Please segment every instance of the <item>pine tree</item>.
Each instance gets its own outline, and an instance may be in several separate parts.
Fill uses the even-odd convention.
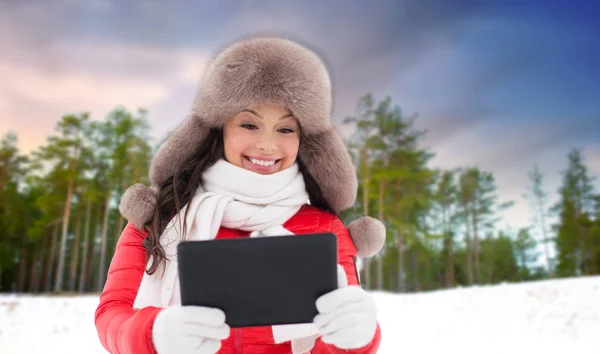
[[[498,203],[496,194],[497,190],[493,173],[482,171],[475,167],[463,169],[460,175],[459,180],[459,203],[461,207],[462,216],[466,231],[465,238],[467,250],[466,249],[467,263],[467,273],[469,284],[475,283],[480,284],[481,280],[480,254],[479,239],[480,235],[486,231],[492,229],[498,220],[497,213],[513,205],[513,202]]]
[[[359,99],[357,116],[345,118],[345,124],[356,124],[356,132],[348,145],[352,154],[358,161],[358,172],[360,180],[360,189],[359,200],[364,216],[372,210],[376,210],[380,219],[387,224],[395,237],[388,239],[388,245],[397,248],[392,251],[388,248],[385,249],[398,257],[396,275],[398,286],[404,290],[404,246],[420,234],[423,235],[423,216],[430,203],[431,197],[429,191],[434,173],[426,167],[433,154],[418,148],[418,139],[425,133],[412,130],[413,119],[405,117],[399,106],[393,106],[389,96],[377,104],[369,93]],[[370,262],[365,261],[365,287],[371,287],[370,275],[371,271]],[[378,263],[377,271],[379,282],[383,283],[384,263]],[[384,254],[377,258],[377,262],[384,262]]]
[[[544,250],[547,272],[549,277],[553,277],[553,271],[550,257],[548,244],[550,241],[548,237],[546,224],[547,214],[546,207],[547,199],[547,195],[543,188],[543,176],[536,165],[534,169],[527,174],[531,183],[530,190],[530,194],[526,195],[526,198],[530,200],[534,212],[537,216],[536,219],[542,238],[542,242],[544,246]]]
[[[557,266],[557,273],[561,276],[568,276],[597,274],[597,255],[594,251],[595,242],[592,238],[591,226],[594,209],[593,179],[588,175],[588,171],[584,161],[583,152],[578,149],[572,149],[568,155],[568,168],[562,172],[563,178],[563,183],[559,190],[560,199],[553,209],[559,214],[559,222],[553,226],[556,230]]]
[[[526,227],[518,230],[516,239],[514,242],[514,246],[518,261],[519,261],[519,280],[523,281],[532,280],[532,272],[529,270],[533,268],[532,266],[537,260],[539,255],[536,250],[537,244]]]
[[[454,287],[456,280],[454,268],[455,264],[454,255],[454,242],[455,228],[457,225],[458,213],[457,196],[458,190],[455,179],[455,171],[447,170],[442,171],[437,182],[434,198],[438,213],[438,221],[439,227],[443,240],[442,252],[443,256],[445,287]]]
[[[66,254],[67,250],[67,237],[70,224],[72,204],[76,186],[76,182],[83,169],[78,164],[85,148],[85,137],[89,122],[89,113],[84,113],[80,115],[65,115],[57,124],[56,128],[60,135],[49,137],[47,145],[42,147],[34,153],[39,164],[53,164],[53,174],[57,178],[56,182],[63,185],[66,190],[64,195],[60,241],[58,253],[58,263],[56,267],[54,286],[54,291],[59,292],[63,290],[63,286]]]
[[[20,246],[27,245],[27,239],[22,237],[27,226],[28,216],[26,212],[26,200],[20,195],[20,190],[24,181],[27,168],[28,158],[20,154],[18,147],[18,136],[10,131],[0,141],[0,289],[10,288],[16,285],[7,275],[17,272],[16,266],[24,255]]]

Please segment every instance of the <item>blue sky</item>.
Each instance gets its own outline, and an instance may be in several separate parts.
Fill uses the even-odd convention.
[[[433,0],[413,1],[305,0],[144,1],[76,0],[6,2],[0,4],[0,132],[17,131],[23,151],[31,151],[53,132],[55,121],[66,112],[90,111],[97,120],[119,103],[131,109],[141,106],[148,108],[153,137],[158,141],[186,116],[207,60],[223,46],[246,34],[276,34],[304,42],[320,53],[330,68],[334,90],[334,120],[339,123],[345,115],[352,114],[358,97],[370,91],[380,100],[388,94],[408,115],[417,114],[417,128],[429,131],[422,145],[437,153],[432,165],[448,168],[475,165],[496,174],[500,199],[518,202],[505,218],[514,227],[528,225],[531,215],[522,195],[527,186],[527,171],[537,164],[546,176],[547,192],[554,196],[571,147],[583,148],[592,174],[600,175],[600,4],[596,1],[517,1]]]

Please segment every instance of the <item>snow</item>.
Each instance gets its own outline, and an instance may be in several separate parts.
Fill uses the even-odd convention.
[[[445,352],[467,354],[566,353],[600,353],[600,277],[585,277],[524,283],[464,288],[416,294],[395,294],[380,292],[372,292],[379,306],[379,318],[383,333],[383,339],[379,353],[389,354],[404,353],[434,353]],[[51,296],[0,295],[0,354],[44,353],[48,354],[95,353],[106,353],[98,341],[93,318],[98,299],[97,295],[69,297]]]

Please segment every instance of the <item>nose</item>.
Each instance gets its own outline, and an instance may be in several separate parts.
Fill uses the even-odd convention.
[[[277,147],[275,143],[271,142],[265,142],[260,142],[257,146],[261,152],[268,154],[271,154],[276,152],[277,151]]]
[[[262,134],[257,144],[257,148],[262,152],[266,154],[271,154],[276,152],[277,150],[277,142],[275,137],[274,137],[270,134]]]

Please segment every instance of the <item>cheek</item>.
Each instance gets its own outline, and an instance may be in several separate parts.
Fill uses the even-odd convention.
[[[246,134],[229,134],[224,136],[224,146],[225,158],[231,163],[236,164],[240,164],[242,160],[242,155],[248,148],[252,146],[253,142]]]
[[[299,148],[299,141],[298,137],[290,137],[289,139],[285,139],[285,140],[281,142],[281,148],[284,152],[286,159],[288,160],[286,164],[288,166],[294,163],[298,154]]]

